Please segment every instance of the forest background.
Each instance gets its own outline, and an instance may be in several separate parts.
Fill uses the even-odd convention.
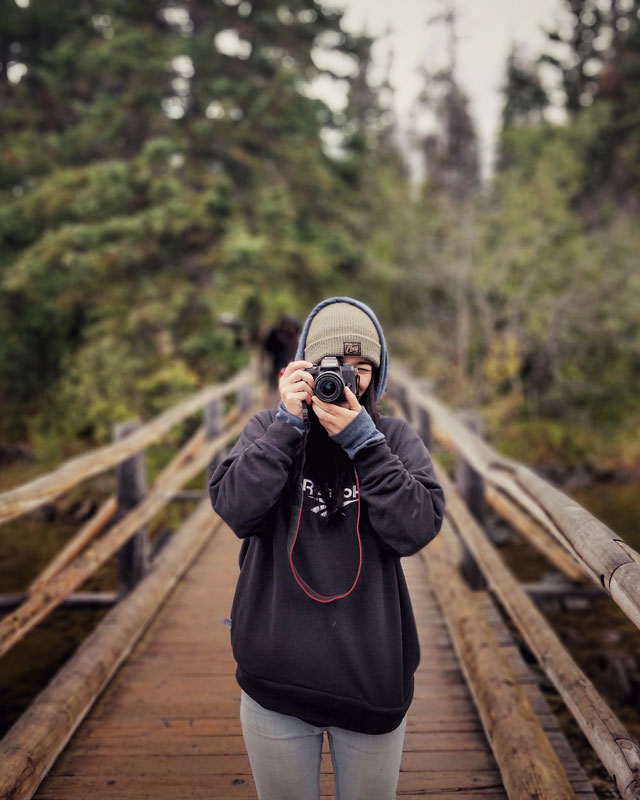
[[[392,351],[450,405],[482,411],[488,436],[503,452],[561,475],[632,472],[640,469],[640,225],[640,0],[559,0],[569,24],[549,34],[549,51],[532,60],[514,48],[504,69],[504,106],[495,170],[489,182],[479,180],[477,135],[455,67],[455,9],[446,1],[434,22],[450,44],[448,64],[425,71],[414,111],[432,120],[427,132],[413,131],[401,146],[389,79],[371,83],[371,39],[344,31],[340,11],[310,0],[77,0],[0,0],[0,461],[28,454],[41,466],[110,439],[113,422],[135,416],[146,420],[194,389],[232,374],[282,315],[302,317],[324,295],[351,294],[374,306],[388,332]],[[338,112],[317,97],[312,87],[319,77],[347,86],[347,105]],[[559,124],[541,75],[541,64],[553,65],[562,89],[565,120]],[[420,158],[425,178],[418,184],[407,164]]]

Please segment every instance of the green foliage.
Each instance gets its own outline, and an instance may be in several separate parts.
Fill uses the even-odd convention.
[[[395,353],[402,356],[415,373],[428,377],[436,392],[454,406],[483,408],[488,434],[501,449],[521,460],[565,468],[637,467],[640,461],[637,427],[637,398],[640,391],[640,296],[637,182],[631,187],[639,162],[631,145],[612,150],[614,121],[633,120],[623,134],[627,143],[638,137],[634,105],[627,100],[634,84],[626,81],[624,98],[604,95],[560,124],[547,121],[543,92],[535,66],[527,66],[510,61],[497,172],[484,194],[461,203],[453,193],[428,181],[417,203],[390,208],[385,232],[376,231],[372,240],[379,248],[379,269],[392,259],[397,282],[393,290],[397,310],[390,339]],[[634,22],[620,42],[630,49]]]
[[[554,65],[559,71],[565,92],[565,108],[579,128],[584,128],[585,118],[598,129],[589,140],[585,155],[591,167],[585,174],[579,199],[583,206],[583,214],[593,221],[599,219],[599,206],[604,205],[607,212],[610,201],[629,212],[637,212],[638,202],[640,139],[639,95],[638,91],[640,72],[640,0],[618,3],[603,4],[595,0],[565,0],[569,35],[562,35],[556,31],[549,34],[551,52],[544,53],[541,59]]]
[[[346,290],[363,270],[360,211],[355,210],[361,161],[346,178],[345,165],[354,158],[349,141],[360,126],[354,108],[343,113],[339,121],[307,88],[322,71],[313,60],[321,50],[339,52],[354,65],[367,64],[369,42],[343,33],[339,14],[310,0],[268,1],[239,7],[219,0],[197,0],[186,7],[158,0],[145,3],[101,2],[31,4],[26,10],[0,0],[0,106],[2,113],[0,184],[0,437],[32,439],[42,452],[79,438],[100,442],[109,438],[112,423],[131,415],[148,418],[203,383],[222,379],[246,360],[245,340],[258,341],[267,324],[283,313],[301,314],[322,294]],[[344,131],[342,156],[329,158],[322,143],[325,126]],[[14,84],[7,79],[9,62],[18,60],[26,66],[26,73]],[[244,327],[237,331],[222,321],[232,315]],[[376,120],[374,95],[368,120]]]
[[[629,10],[630,26],[616,37],[616,57],[590,79],[588,58],[579,57],[579,74],[570,72],[571,52],[612,20],[580,15],[594,4],[580,2],[567,58],[558,58],[571,112],[565,124],[551,123],[537,66],[512,53],[507,69],[497,172],[490,186],[478,189],[476,140],[466,98],[452,67],[426,77],[419,103],[437,118],[434,133],[419,140],[428,179],[418,189],[411,183],[380,93],[368,81],[370,39],[344,33],[340,14],[312,0],[273,0],[235,5],[219,0],[125,2],[121,0],[35,3],[22,10],[11,0],[0,0],[0,406],[0,439],[28,439],[46,456],[110,439],[113,422],[131,417],[149,418],[204,383],[224,379],[247,359],[247,344],[259,343],[268,326],[285,314],[303,316],[318,299],[329,294],[354,294],[377,308],[396,358],[403,358],[451,404],[484,408],[490,434],[520,458],[570,464],[640,460],[640,444],[623,433],[637,418],[640,371],[637,180],[640,158],[637,77],[640,26]],[[333,71],[316,65],[332,50],[351,66],[347,107],[337,114],[313,96],[312,81]],[[19,60],[28,70],[16,84],[8,81],[8,64]],[[328,148],[328,133],[339,145]]]
[[[609,34],[615,37],[617,29],[613,16],[605,10],[599,0],[564,0],[563,4],[565,13],[568,18],[568,34],[555,30],[548,34],[551,42],[563,45],[560,54],[544,53],[542,60],[549,62],[559,69],[563,88],[565,93],[565,106],[570,113],[577,113],[590,102],[596,89],[592,68],[595,62],[602,61],[605,49],[601,40]]]
[[[549,106],[549,98],[535,66],[527,64],[515,46],[508,57],[506,81],[503,90],[504,99],[502,119],[503,128],[508,129],[519,123],[534,123],[540,121],[543,111]]]

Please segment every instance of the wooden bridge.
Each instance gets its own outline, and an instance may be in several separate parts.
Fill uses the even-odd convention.
[[[254,409],[247,387],[255,384],[254,372],[248,369],[223,385],[204,389],[146,425],[120,427],[116,443],[74,459],[48,475],[0,496],[0,523],[24,514],[105,470],[116,468],[118,489],[31,586],[20,605],[0,620],[0,656],[65,600],[72,597],[96,568],[118,554],[121,586],[118,602],[0,742],[0,798],[192,798],[252,798],[256,796],[238,721],[239,695],[225,622],[237,576],[238,541],[212,512],[205,497],[167,544],[150,559],[146,523],[230,445]],[[596,798],[591,786],[538,686],[541,672],[553,684],[594,749],[623,799],[640,798],[640,748],[573,660],[503,560],[482,523],[484,504],[490,504],[509,524],[540,550],[573,588],[606,592],[640,628],[640,556],[597,519],[527,468],[500,456],[415,381],[398,371],[391,377],[390,404],[413,424],[430,447],[455,456],[455,482],[435,463],[447,497],[447,517],[441,533],[422,553],[404,561],[421,639],[422,658],[410,711],[398,792],[399,797],[478,798]],[[204,411],[204,423],[146,491],[140,454],[181,422]],[[332,797],[331,764],[325,753],[321,781],[322,796]],[[522,650],[536,657],[533,666],[523,660]]]

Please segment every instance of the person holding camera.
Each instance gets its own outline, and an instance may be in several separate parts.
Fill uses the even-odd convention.
[[[229,456],[210,473],[209,488],[213,507],[241,540],[240,571],[231,613],[231,640],[241,691],[241,723],[259,800],[318,800],[323,738],[328,737],[338,800],[391,800],[396,794],[407,713],[413,696],[414,674],[419,662],[418,635],[400,559],[425,547],[439,532],[444,514],[444,496],[425,445],[403,420],[378,414],[377,402],[385,390],[389,358],[380,322],[369,307],[353,298],[335,297],[317,304],[304,324],[295,358],[285,369],[279,381],[280,401],[277,409],[261,411],[250,420]]]

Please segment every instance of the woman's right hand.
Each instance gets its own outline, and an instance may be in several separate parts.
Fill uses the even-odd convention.
[[[313,393],[314,379],[306,370],[314,365],[310,362],[301,360],[289,363],[285,369],[279,381],[279,388],[281,399],[288,412],[303,419],[302,402],[310,404]]]

